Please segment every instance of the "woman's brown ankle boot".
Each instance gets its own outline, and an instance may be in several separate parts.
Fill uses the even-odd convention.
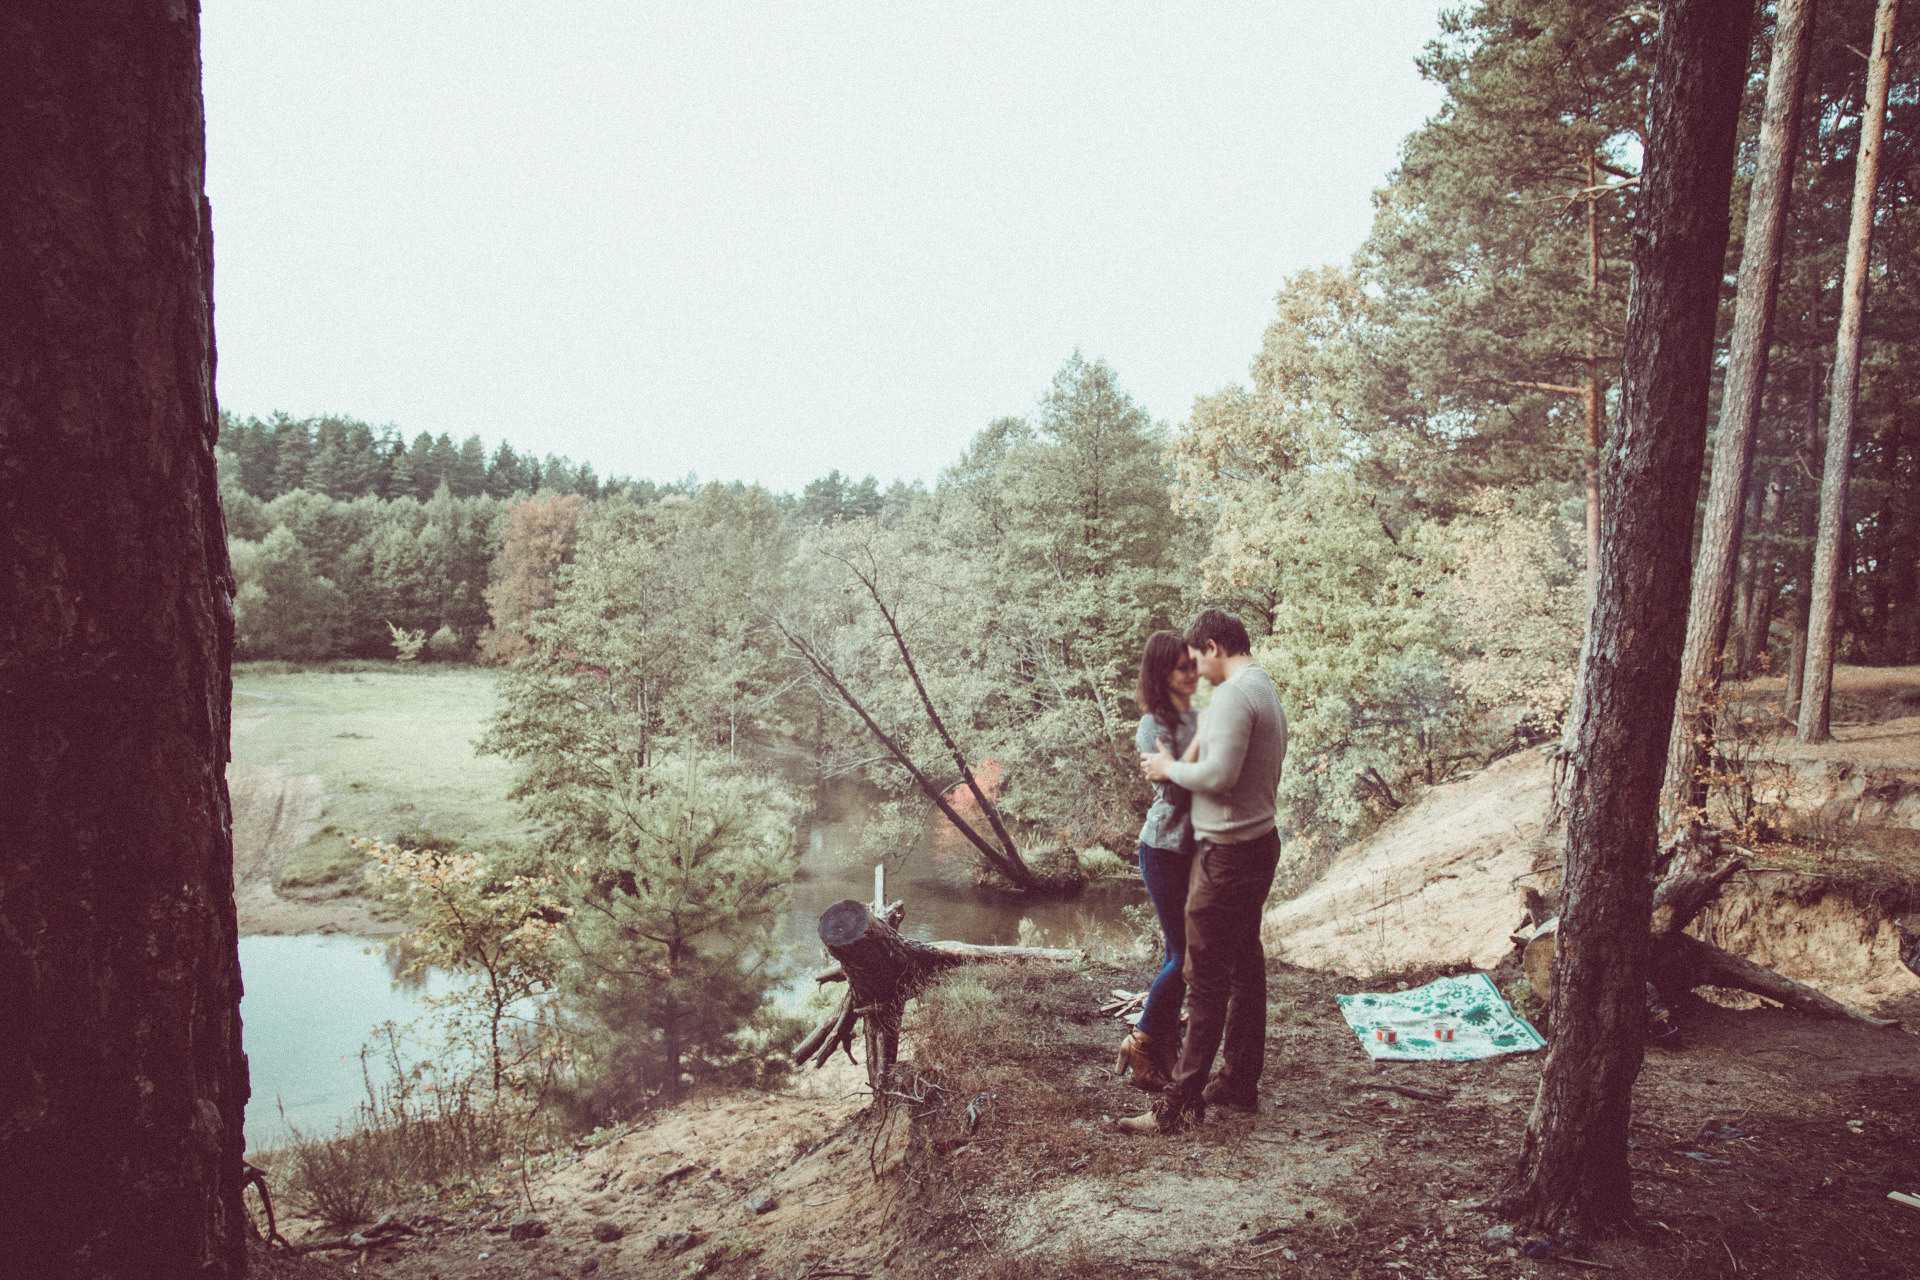
[[[1168,1085],[1168,1075],[1162,1061],[1166,1055],[1160,1051],[1153,1038],[1135,1028],[1119,1048],[1115,1069],[1117,1074],[1130,1075],[1130,1082],[1135,1088],[1159,1094]]]

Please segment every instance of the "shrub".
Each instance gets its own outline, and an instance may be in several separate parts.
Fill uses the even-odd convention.
[[[1077,858],[1081,870],[1088,879],[1118,878],[1131,878],[1135,873],[1134,868],[1118,855],[1104,848],[1096,846],[1078,851]]]
[[[466,639],[448,625],[442,624],[426,642],[427,653],[436,661],[456,661],[466,656],[470,647]]]

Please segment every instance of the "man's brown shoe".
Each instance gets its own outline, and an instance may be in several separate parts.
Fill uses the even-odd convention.
[[[1116,1122],[1116,1127],[1123,1132],[1134,1135],[1159,1134],[1174,1132],[1173,1130],[1163,1129],[1160,1116],[1153,1110],[1149,1110],[1139,1115],[1125,1118]]]
[[[1241,1091],[1233,1089],[1224,1079],[1216,1076],[1203,1088],[1202,1097],[1205,1103],[1244,1113],[1257,1113],[1261,1107],[1257,1093],[1253,1090]]]
[[[1151,1037],[1135,1028],[1119,1048],[1115,1069],[1117,1074],[1129,1075],[1132,1086],[1147,1092],[1158,1093],[1164,1090],[1169,1082],[1166,1070],[1161,1060],[1165,1055],[1158,1051],[1159,1047]]]
[[[1170,1135],[1179,1133],[1189,1125],[1200,1123],[1204,1115],[1204,1103],[1196,1102],[1184,1106],[1169,1094],[1161,1094],[1155,1097],[1152,1108],[1139,1116],[1129,1117],[1116,1122],[1116,1127],[1124,1132],[1135,1135],[1151,1134]]]

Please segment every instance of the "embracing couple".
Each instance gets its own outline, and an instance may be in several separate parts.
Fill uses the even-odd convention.
[[[1274,808],[1287,737],[1285,717],[1269,674],[1252,663],[1249,635],[1238,616],[1209,608],[1196,617],[1183,636],[1161,631],[1149,638],[1139,676],[1138,699],[1144,713],[1136,737],[1143,773],[1157,792],[1140,835],[1139,865],[1166,941],[1166,962],[1149,991],[1139,1024],[1120,1049],[1118,1069],[1156,1097],[1151,1112],[1118,1122],[1127,1133],[1171,1133],[1203,1118],[1206,1105],[1256,1112],[1264,1056],[1267,969],[1260,937],[1261,915],[1280,855]],[[1214,688],[1205,716],[1194,713],[1191,700],[1202,677]],[[1217,1051],[1223,1056],[1220,1072],[1208,1079]],[[1183,996],[1190,1008],[1182,1036]]]

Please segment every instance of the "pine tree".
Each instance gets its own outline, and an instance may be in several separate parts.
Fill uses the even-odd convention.
[[[459,498],[469,498],[481,494],[485,487],[487,467],[484,447],[479,435],[471,435],[462,442],[448,482],[454,495]]]
[[[1645,1000],[1658,803],[1685,629],[1695,509],[1703,454],[1742,87],[1746,77],[1754,0],[1669,0],[1662,9],[1648,122],[1645,187],[1638,201],[1633,281],[1626,328],[1622,415],[1627,427],[1609,441],[1601,557],[1570,742],[1565,891],[1549,1016],[1554,1033],[1517,1169],[1500,1208],[1534,1226],[1591,1235],[1629,1223],[1634,1215],[1628,1154],[1632,1091],[1645,1051]]]
[[[797,806],[776,782],[743,774],[724,761],[685,752],[639,768],[630,759],[614,762],[616,782],[609,790],[575,793],[575,802],[594,811],[591,837],[560,836],[571,909],[567,929],[575,954],[562,979],[565,999],[592,1020],[579,1047],[582,1067],[573,1105],[585,1120],[599,1121],[630,1111],[654,1095],[678,1096],[693,1081],[738,1064],[745,1053],[736,1036],[760,1011],[774,980],[775,943],[798,862],[792,822]]]
[[[393,497],[411,497],[423,502],[430,498],[439,481],[439,476],[434,467],[433,453],[434,441],[430,433],[420,432],[414,438],[406,454],[411,485],[403,490],[398,487],[398,467],[395,468],[396,486]]]
[[[1861,120],[1839,330],[1835,348],[1832,399],[1811,585],[1806,666],[1796,737],[1802,743],[1828,742],[1833,667],[1835,660],[1849,484],[1853,460],[1855,423],[1874,218],[1900,0],[1879,0],[1873,29],[1864,111]]]
[[[1680,688],[1669,751],[1665,804],[1673,821],[1680,822],[1703,808],[1707,792],[1703,765],[1713,737],[1710,707],[1719,684],[1733,602],[1749,482],[1773,333],[1773,320],[1788,226],[1787,209],[1797,155],[1801,102],[1811,44],[1812,0],[1779,0],[1765,107],[1738,280],[1738,299],[1699,556],[1695,565]],[[1766,596],[1748,602],[1749,619],[1771,607]],[[1777,490],[1769,496],[1774,510],[1759,513],[1769,524],[1779,505]]]
[[[484,484],[484,491],[490,498],[507,499],[517,491],[529,489],[521,462],[509,443],[503,440],[494,453],[488,466]]]
[[[294,420],[284,413],[274,413],[271,427],[275,465],[265,498],[270,499],[302,487],[311,450],[310,428],[308,422]]]
[[[354,498],[370,494],[378,494],[383,470],[383,459],[370,426],[353,419],[347,423],[344,442],[343,491],[340,496]]]
[[[1647,22],[1583,0],[1482,0],[1442,16],[1442,37],[1421,62],[1421,72],[1447,91],[1445,106],[1405,143],[1403,162],[1378,200],[1379,214],[1360,263],[1365,281],[1381,298],[1370,361],[1380,369],[1374,392],[1386,431],[1380,445],[1431,477],[1429,503],[1467,505],[1461,481],[1512,485],[1580,477],[1587,493],[1590,556],[1598,518],[1599,449],[1625,299],[1633,146],[1644,122]]]
[[[421,496],[423,502],[428,500],[442,484],[451,485],[457,472],[460,452],[448,433],[443,432],[432,441],[427,467],[422,475],[424,491]]]
[[[335,420],[328,419],[321,422],[316,433],[314,450],[300,487],[330,498],[340,498],[352,496],[347,477],[344,426]]]

